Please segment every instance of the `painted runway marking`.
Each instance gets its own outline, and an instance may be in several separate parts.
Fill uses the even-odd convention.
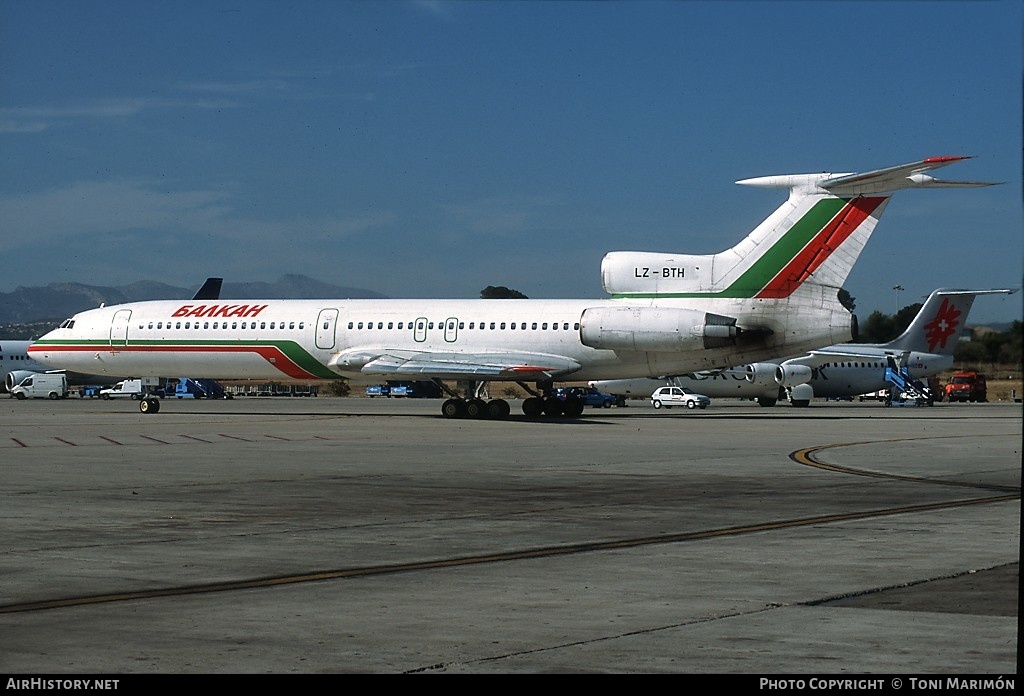
[[[108,446],[113,445],[123,447],[146,445],[150,443],[165,445],[176,444],[163,438],[172,437],[182,438],[205,444],[225,444],[226,440],[250,443],[257,443],[268,440],[276,442],[295,442],[305,440],[330,441],[339,441],[345,439],[318,435],[313,435],[302,438],[287,437],[265,434],[257,438],[246,437],[224,433],[202,437],[183,433],[166,435],[159,437],[144,434],[132,435],[128,438],[117,436],[93,435],[89,436],[90,441],[76,441],[63,437],[47,437],[40,441],[35,441],[14,437],[0,440],[0,449],[12,449],[50,447],[54,445],[80,447]],[[142,441],[129,441],[131,438],[137,438]]]
[[[956,435],[954,436],[936,436],[877,440],[827,444],[802,449],[789,454],[792,460],[804,465],[823,470],[850,475],[887,479],[946,486],[1020,493],[1020,487],[953,481],[854,468],[825,463],[817,460],[815,456],[818,452],[838,448],[864,445],[909,442],[921,440],[958,439],[977,437],[973,435]],[[1016,437],[1017,433],[1003,435]]]

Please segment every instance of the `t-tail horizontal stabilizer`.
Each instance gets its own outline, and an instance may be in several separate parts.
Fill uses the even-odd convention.
[[[831,173],[767,176],[738,180],[736,184],[766,188],[817,189],[839,196],[887,193],[910,188],[968,188],[995,185],[1003,182],[946,181],[937,179],[925,173],[958,162],[973,158],[969,156],[943,156],[927,158],[919,161],[861,173]]]

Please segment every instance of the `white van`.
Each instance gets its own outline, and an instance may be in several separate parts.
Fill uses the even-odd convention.
[[[118,382],[112,387],[101,389],[99,396],[103,399],[108,399],[120,397],[130,397],[137,400],[142,398],[144,389],[142,379],[131,379]]]
[[[56,399],[68,397],[68,389],[67,378],[65,374],[36,373],[24,379],[10,390],[11,396],[19,399],[32,398],[45,398]]]

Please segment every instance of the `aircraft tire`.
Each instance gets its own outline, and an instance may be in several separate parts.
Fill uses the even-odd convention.
[[[758,397],[757,400],[758,405],[762,407],[772,407],[776,405],[778,399],[762,397]]]
[[[576,398],[569,398],[562,405],[562,412],[566,417],[575,418],[581,416],[585,408],[585,403],[583,400]]]
[[[540,416],[543,412],[543,401],[538,397],[529,397],[523,401],[522,408],[524,414],[529,418],[535,418]]]
[[[509,403],[501,399],[493,399],[487,403],[486,408],[487,417],[494,419],[501,419],[507,417],[510,413],[510,408]]]
[[[459,399],[447,399],[442,405],[442,415],[447,418],[461,418],[465,416],[467,411],[465,402]]]
[[[160,411],[160,404],[157,399],[145,398],[140,401],[139,407],[141,412],[145,414],[154,414]]]
[[[546,397],[543,401],[543,410],[544,414],[551,417],[555,417],[563,415],[564,410],[562,402],[556,397]]]
[[[465,415],[470,418],[484,418],[487,414],[487,407],[485,401],[478,399],[473,399],[465,403]]]
[[[792,406],[797,407],[808,407],[810,402],[809,400],[792,400],[791,402]]]

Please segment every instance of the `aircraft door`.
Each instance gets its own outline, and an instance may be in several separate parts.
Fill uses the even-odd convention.
[[[113,315],[112,320],[109,337],[111,352],[117,352],[117,349],[127,346],[128,342],[128,331],[131,314],[131,310],[126,309],[119,310]]]
[[[458,326],[458,321],[455,317],[450,317],[445,320],[444,329],[444,338],[447,343],[455,342],[457,338]]]
[[[420,317],[415,320],[414,332],[413,336],[415,342],[423,342],[426,340],[427,332],[427,326],[428,322],[425,317]]]
[[[336,343],[336,332],[337,320],[339,313],[338,309],[330,308],[332,309],[324,309],[320,311],[317,321],[315,339],[315,346],[319,349],[329,350],[334,348]]]

